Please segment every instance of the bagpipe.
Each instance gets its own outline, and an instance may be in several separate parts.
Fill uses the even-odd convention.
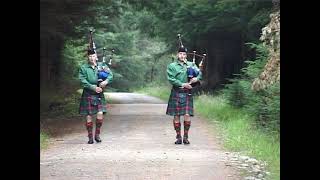
[[[91,28],[89,31],[89,39],[88,52],[94,52],[97,56],[97,65],[98,71],[97,75],[98,77],[98,81],[97,85],[99,86],[101,82],[107,79],[110,73],[110,69],[109,68],[106,64],[106,49],[104,46],[103,50],[102,61],[103,62],[99,61],[97,53],[95,44],[93,38],[93,31]],[[114,49],[112,49],[108,64],[111,66],[112,64],[112,60],[114,52]]]
[[[206,53],[205,53],[202,55],[198,54],[197,55],[195,50],[191,53],[186,52],[187,55],[191,55],[193,56],[192,61],[192,66],[187,66],[187,72],[188,82],[190,82],[192,78],[196,77],[200,74],[198,73],[202,73],[204,69],[204,61],[206,57]],[[179,43],[179,48],[184,48],[181,38],[181,35],[179,34],[177,35]],[[200,81],[195,82],[197,83],[191,83],[192,87],[198,86],[200,85]],[[201,60],[198,66],[196,64],[196,57],[200,57],[201,59]],[[188,57],[187,60],[188,62]]]

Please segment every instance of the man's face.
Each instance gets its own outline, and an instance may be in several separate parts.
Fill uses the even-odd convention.
[[[97,55],[96,54],[92,54],[88,56],[88,60],[90,64],[95,64],[97,59]]]
[[[186,59],[187,55],[187,53],[185,52],[178,52],[178,58],[180,61],[184,61]]]

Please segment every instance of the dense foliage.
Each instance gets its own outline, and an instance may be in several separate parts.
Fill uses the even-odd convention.
[[[266,47],[261,44],[258,45],[254,44],[250,44],[251,48],[255,48],[257,50],[258,54],[256,58],[245,62],[249,65],[242,69],[242,73],[236,78],[230,80],[231,83],[226,85],[222,91],[228,100],[230,104],[236,107],[242,108],[249,112],[256,117],[257,123],[258,125],[262,126],[270,131],[280,131],[280,83],[278,82],[266,88],[259,91],[253,91],[251,88],[253,80],[262,72],[263,68],[267,62],[268,54]]]

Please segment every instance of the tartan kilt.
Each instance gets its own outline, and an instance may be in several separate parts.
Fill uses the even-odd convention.
[[[194,116],[193,109],[193,96],[191,92],[189,90],[183,89],[175,90],[174,87],[171,91],[171,93],[168,102],[166,113],[167,115],[171,115],[172,116],[189,114],[190,116]]]
[[[84,115],[92,115],[97,113],[98,112],[103,112],[104,115],[107,111],[107,105],[106,100],[103,94],[90,94],[89,91],[91,90],[83,90],[83,91],[80,102],[79,110],[79,114]]]

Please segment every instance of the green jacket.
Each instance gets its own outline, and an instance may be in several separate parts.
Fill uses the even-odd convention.
[[[96,86],[97,88],[98,78],[98,70],[97,66],[105,66],[109,67],[104,63],[98,62],[96,67],[95,65],[94,69],[89,63],[82,64],[79,70],[79,79],[81,84],[84,89],[89,89],[93,91],[95,91]],[[111,70],[109,68],[109,74],[107,78],[108,80],[108,84],[110,84],[112,82],[113,78],[113,74]]]
[[[177,58],[174,62],[170,63],[167,67],[167,78],[172,85],[174,86],[178,86],[178,87],[182,86],[183,83],[187,83],[188,82],[187,75],[187,67],[193,66],[195,68],[200,72],[196,78],[199,80],[203,79],[202,78],[202,74],[198,67],[192,62],[187,61],[182,64],[180,62]]]

